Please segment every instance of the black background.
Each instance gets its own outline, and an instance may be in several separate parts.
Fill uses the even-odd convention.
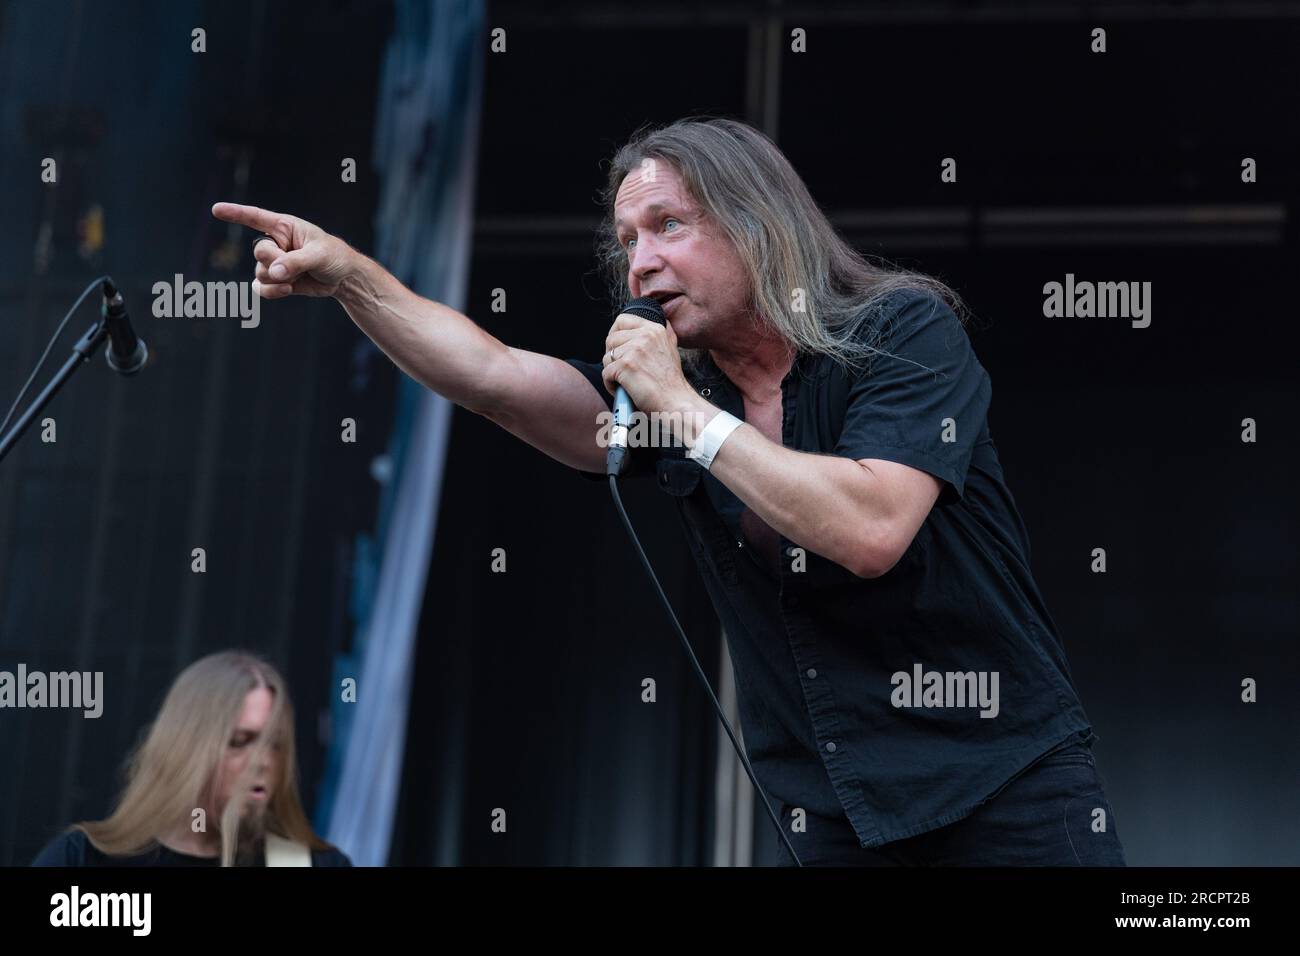
[[[1076,4],[788,5],[776,13],[779,68],[775,106],[759,95],[766,5],[489,5],[486,24],[507,29],[508,53],[488,56],[468,314],[510,345],[595,360],[611,314],[591,254],[605,159],[640,124],[704,112],[775,124],[776,139],[822,206],[860,249],[944,278],[975,311],[970,338],[995,387],[989,426],[1033,543],[1033,567],[1100,739],[1095,752],[1131,865],[1297,863],[1297,638],[1293,308],[1300,24],[1296,7],[1153,4],[1081,15]],[[225,228],[208,217],[210,202],[231,198],[303,215],[366,250],[378,183],[368,164],[378,64],[393,15],[387,4],[57,4],[0,6],[3,105],[0,395],[6,409],[68,305],[103,270],[120,278],[155,360],[129,383],[87,367],[52,406],[60,441],[43,445],[34,431],[0,467],[0,668],[104,670],[108,702],[98,722],[57,711],[0,711],[0,863],[23,864],[60,825],[108,811],[120,761],[176,671],[199,654],[231,645],[264,649],[285,669],[296,694],[303,787],[310,806],[323,764],[330,658],[349,641],[348,570],[357,535],[372,527],[379,488],[368,471],[388,440],[396,373],[330,301],[267,303],[256,331],[228,321],[149,318],[150,285],[170,277],[249,278],[251,255],[227,275],[207,263]],[[606,492],[483,421],[457,409],[421,628],[394,863],[706,864],[711,861],[716,722],[627,544]],[[629,485],[624,500],[707,669],[716,678],[718,629],[664,496]],[[1152,282],[1152,321],[1042,317],[1042,286],[1070,272],[1079,280]],[[1007,226],[1007,211],[1122,210],[1105,225]],[[91,201],[106,208],[105,252],[78,257],[74,223]],[[44,217],[53,221],[55,257],[37,276],[32,253]],[[64,148],[58,192],[39,182],[39,161]],[[249,189],[235,192],[233,145],[252,151]],[[775,859],[766,820],[755,820],[756,863]],[[1258,225],[1225,222],[1224,210],[1246,203],[1263,211]],[[338,156],[358,156],[359,183],[338,183]],[[210,53],[190,54],[188,30],[207,27]],[[208,547],[208,574],[189,573],[193,546]],[[490,833],[492,808],[509,809],[509,835]],[[359,421],[357,445],[338,442],[343,416]],[[1109,53],[1089,53],[1092,27],[1107,28]],[[939,161],[957,158],[959,182],[940,183]],[[492,548],[507,548],[509,573],[490,573]],[[788,52],[793,27],[808,30],[807,54]],[[1244,677],[1259,681],[1259,703],[1240,702]],[[641,703],[640,681],[656,678],[659,703]],[[1258,161],[1259,182],[1240,182],[1244,156]],[[1152,208],[1202,212],[1153,223]],[[1090,572],[1094,547],[1107,549],[1107,573]],[[1258,422],[1258,442],[1239,440],[1244,417]],[[494,288],[509,294],[504,315],[488,309]]]

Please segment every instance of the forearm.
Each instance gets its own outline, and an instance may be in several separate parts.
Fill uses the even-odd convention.
[[[508,355],[508,348],[460,312],[412,292],[375,261],[357,251],[355,271],[339,285],[335,297],[357,326],[408,375],[455,403],[482,414],[490,411],[495,400],[492,369],[501,365]]]
[[[794,543],[829,559],[864,578],[878,574],[879,556],[887,552],[890,508],[882,489],[869,470],[853,459],[795,451],[774,443],[751,425],[743,424],[732,432],[713,459],[710,471],[768,525]],[[719,410],[697,395],[689,401],[699,423],[706,424]],[[687,435],[687,447],[693,446],[694,436]]]

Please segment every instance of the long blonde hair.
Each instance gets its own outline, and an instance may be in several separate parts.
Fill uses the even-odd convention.
[[[219,821],[222,866],[234,865],[242,813],[253,774],[270,747],[280,746],[278,768],[265,818],[266,831],[317,850],[331,847],[315,834],[302,807],[297,780],[293,709],[285,682],[274,666],[253,653],[223,650],[194,662],[175,679],[153,724],[126,763],[126,783],[115,809],[107,819],[74,823],[102,853],[123,857],[145,852],[159,845],[158,837],[182,825],[190,826],[195,809],[205,807],[219,785],[218,773],[227,744],[235,730],[248,692],[264,686],[272,693],[273,705],[264,730],[249,747],[249,758]]]
[[[839,236],[785,156],[764,133],[741,122],[725,118],[689,117],[659,128],[644,126],[613,156],[601,198],[605,213],[597,236],[597,257],[615,309],[628,300],[627,257],[614,228],[614,202],[624,178],[649,158],[667,162],[681,177],[687,191],[707,215],[717,222],[735,247],[747,271],[752,291],[751,320],[765,323],[800,351],[826,355],[855,371],[879,351],[872,343],[881,340],[874,322],[893,293],[908,289],[929,293],[951,307],[960,322],[965,324],[969,314],[958,293],[936,278],[896,267],[881,258],[860,254]],[[681,349],[683,361],[698,364],[703,350]],[[795,289],[803,292],[802,309],[791,307]]]

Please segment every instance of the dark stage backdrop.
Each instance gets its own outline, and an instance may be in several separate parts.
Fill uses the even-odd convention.
[[[102,356],[82,368],[44,414],[55,419],[57,442],[42,443],[39,423],[0,466],[0,669],[103,671],[103,715],[93,720],[65,710],[0,711],[0,864],[26,864],[46,839],[73,820],[106,815],[119,784],[118,768],[180,668],[212,650],[243,646],[265,653],[285,672],[295,695],[304,795],[310,810],[323,764],[331,657],[351,637],[347,584],[356,536],[372,529],[379,490],[369,464],[387,446],[397,373],[332,301],[296,300],[266,305],[256,328],[241,328],[238,318],[153,318],[153,284],[178,274],[201,281],[251,280],[251,232],[228,230],[208,212],[213,201],[231,199],[299,213],[368,248],[377,184],[368,174],[377,67],[392,17],[382,4],[300,5],[256,2],[98,3],[0,4],[0,325],[0,417],[7,409],[64,313],[91,280],[105,271],[116,278],[152,358],[138,377],[123,381],[105,367]],[[64,360],[99,308],[93,300],[73,320],[36,387]],[[41,159],[58,159],[58,188],[40,182]],[[358,183],[340,183],[341,157],[358,158]],[[326,115],[293,103],[321,95],[335,104]],[[357,443],[340,442],[342,418],[357,419]],[[191,29],[207,31],[207,53],[191,53]],[[191,550],[206,549],[206,573],[191,572]],[[103,244],[90,240],[96,209],[102,210]]]
[[[1300,22],[1279,5],[1261,19],[1176,19],[1174,5],[1108,21],[1109,53],[1089,53],[1091,22],[1070,5],[1046,4],[1019,23],[994,4],[909,14],[872,4],[799,6],[770,22],[738,15],[733,5],[663,5],[620,14],[578,2],[539,12],[528,3],[491,5],[487,24],[507,29],[508,53],[488,57],[470,314],[509,344],[595,360],[612,314],[590,269],[601,161],[640,124],[704,111],[775,123],[778,140],[820,203],[861,249],[940,276],[961,290],[976,316],[968,332],[995,386],[989,426],[1032,540],[1032,562],[1099,738],[1095,751],[1131,865],[1295,864],[1298,857],[1296,597],[1295,357],[1288,285],[1296,252],[1297,96]],[[711,775],[696,762],[716,752],[716,722],[685,666],[601,485],[589,484],[475,416],[457,410],[415,683],[397,862],[697,864],[709,859]],[[710,668],[712,623],[668,503],[640,488],[628,507],[664,575],[679,578],[687,625]],[[1124,319],[1044,318],[1043,283],[1078,280],[1152,282],[1153,323],[1140,330]],[[755,863],[775,861],[775,835],[756,811]],[[511,555],[508,574],[491,574],[488,554],[499,545]],[[641,677],[657,677],[660,703],[640,702]],[[511,811],[508,835],[490,832],[493,808]],[[790,30],[807,29],[808,53],[789,52]],[[942,158],[958,160],[958,182],[940,183]],[[1242,183],[1241,159],[1258,161],[1259,182]],[[1258,703],[1241,701],[1243,678],[1259,681]],[[506,314],[489,311],[494,288],[508,290]],[[779,76],[772,78],[767,31],[775,32]],[[1242,419],[1256,419],[1258,441],[1242,442]],[[1106,549],[1106,573],[1093,573],[1093,548]]]
[[[1300,22],[1290,6],[1261,4],[1250,19],[1175,16],[1181,5],[1152,5],[1093,24],[1074,4],[1045,4],[1013,17],[1003,5],[789,5],[784,15],[737,4],[660,3],[654,6],[489,4],[486,25],[507,30],[509,52],[488,56],[469,314],[511,345],[595,360],[612,311],[591,268],[601,163],[638,125],[703,111],[770,127],[822,206],[861,249],[943,277],[976,311],[971,338],[994,383],[991,431],[1033,543],[1033,568],[1071,659],[1130,864],[1297,864],[1296,552],[1294,335],[1287,284],[1296,258]],[[266,308],[257,331],[201,320],[139,320],[157,360],[134,382],[84,368],[56,405],[58,444],[30,435],[0,470],[0,662],[102,671],[130,689],[99,722],[30,711],[4,714],[0,742],[0,863],[23,863],[58,825],[107,810],[115,768],[178,666],[209,649],[242,644],[268,651],[286,668],[298,700],[303,779],[311,801],[329,728],[319,725],[333,656],[351,634],[347,595],[354,537],[372,527],[378,488],[368,470],[389,436],[394,374],[333,303],[287,301]],[[702,864],[710,862],[716,723],[646,582],[602,484],[588,482],[469,413],[456,411],[416,664],[394,863]],[[0,356],[0,397],[13,395],[64,309],[92,276],[112,270],[136,303],[175,271],[243,280],[252,262],[245,248],[229,275],[208,264],[224,237],[207,216],[211,200],[231,197],[240,152],[222,144],[252,144],[246,200],[304,215],[367,250],[376,182],[339,185],[339,156],[368,157],[376,66],[391,20],[382,4],[137,4],[119,19],[107,6],[71,3],[1,7],[0,320],[20,333]],[[625,485],[626,505],[711,678],[717,679],[718,631],[668,503],[653,487]],[[1082,280],[1152,282],[1153,323],[1043,317],[1042,285],[1070,273]],[[161,53],[201,22],[223,41],[201,62]],[[104,250],[78,258],[78,223],[96,201],[106,210]],[[90,38],[109,37],[150,53],[94,72]],[[36,178],[48,143],[64,142],[66,179],[53,200]],[[269,106],[328,83],[329,117]],[[775,838],[755,815],[755,863],[773,862]],[[207,541],[209,566],[200,584],[190,572],[190,549]],[[47,219],[54,253],[45,273],[33,265]],[[338,442],[339,419],[358,418],[359,445]],[[1109,52],[1089,54],[1089,30],[1107,27]],[[939,182],[942,158],[957,159],[957,182]],[[1241,182],[1242,158],[1258,161],[1258,183]],[[1258,703],[1241,702],[1242,679],[1258,680]],[[793,28],[807,30],[807,53],[789,51]],[[508,573],[490,572],[495,547],[507,549]],[[508,810],[508,834],[489,829],[496,807]],[[643,678],[656,678],[658,702],[641,703]],[[1107,572],[1091,571],[1093,548],[1106,549]],[[494,289],[507,290],[507,311],[490,311]],[[1246,417],[1258,422],[1255,443],[1240,441]]]

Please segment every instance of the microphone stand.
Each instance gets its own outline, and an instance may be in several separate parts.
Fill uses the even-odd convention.
[[[101,309],[101,318],[73,345],[73,353],[8,432],[0,440],[0,461],[10,451],[40,412],[58,392],[81,364],[89,360],[109,336],[108,325],[106,319],[107,303]]]

